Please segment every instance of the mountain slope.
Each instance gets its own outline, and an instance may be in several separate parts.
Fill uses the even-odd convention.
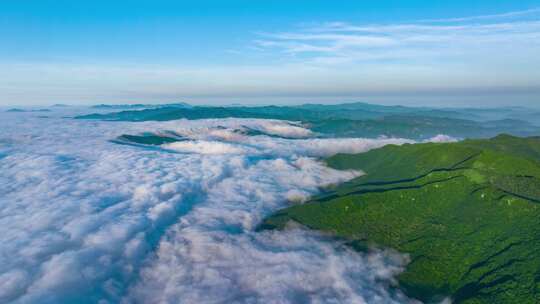
[[[472,140],[455,143],[390,146],[357,155],[337,155],[326,160],[330,166],[340,169],[361,169],[367,174],[338,186],[306,203],[283,210],[270,217],[261,225],[262,229],[284,228],[287,222],[293,220],[313,229],[331,232],[337,236],[351,240],[351,244],[359,248],[374,246],[390,247],[410,255],[411,261],[406,270],[399,278],[400,285],[408,295],[426,301],[440,300],[450,295],[456,303],[538,303],[540,299],[540,138],[521,138],[502,135],[489,140]]]

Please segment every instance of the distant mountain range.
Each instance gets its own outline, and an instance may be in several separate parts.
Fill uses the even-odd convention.
[[[100,109],[126,109],[124,110],[133,109],[151,109],[167,107],[174,108],[181,107],[185,108],[189,108],[192,106],[186,103],[172,103],[170,104],[118,104],[110,105],[106,104],[102,104],[91,106],[91,108]]]
[[[16,108],[12,108],[5,111],[8,112],[17,113],[30,112],[49,112],[52,110],[48,109],[24,109]]]
[[[297,106],[260,106],[256,107],[240,106],[221,107],[193,106],[181,103],[164,105],[134,105],[116,106],[100,105],[95,108],[118,109],[129,109],[124,111],[102,114],[93,114],[75,117],[79,119],[93,119],[123,121],[163,121],[179,119],[231,118],[255,118],[288,120],[301,122],[322,136],[337,137],[403,137],[415,139],[426,139],[440,134],[444,134],[459,138],[488,138],[504,133],[520,136],[531,136],[540,135],[540,112],[526,108],[514,107],[479,109],[474,108],[448,109],[421,107],[386,106],[363,103],[355,103],[332,105],[308,104]]]

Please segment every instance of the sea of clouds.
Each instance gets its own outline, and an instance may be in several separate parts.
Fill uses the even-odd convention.
[[[325,185],[341,182],[358,176],[361,172],[332,170],[316,158],[342,152],[362,152],[388,144],[404,144],[412,141],[403,139],[329,139],[313,138],[311,132],[298,125],[281,121],[248,119],[237,119],[155,122],[108,122],[70,119],[68,109],[43,117],[38,113],[0,113],[0,303],[396,303],[413,302],[391,286],[396,275],[403,271],[408,257],[389,251],[355,252],[330,237],[296,227],[283,231],[254,232],[256,227],[264,217],[279,209],[305,200]],[[140,134],[144,132],[173,132],[186,140],[160,146],[122,145],[112,141],[122,134]],[[250,136],[237,131],[247,128],[261,131],[269,135]],[[440,137],[435,141],[452,139]]]

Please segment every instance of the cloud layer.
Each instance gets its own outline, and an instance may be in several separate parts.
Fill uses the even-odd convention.
[[[309,135],[308,131],[287,122],[243,119],[130,123],[85,121],[60,118],[67,113],[53,113],[50,118],[39,118],[37,113],[0,114],[0,298],[0,302],[29,303],[115,303],[176,303],[180,299],[187,303],[283,303],[310,300],[314,302],[389,303],[410,301],[390,286],[394,276],[402,270],[407,258],[390,252],[356,253],[337,242],[328,242],[328,238],[296,228],[286,232],[255,233],[254,229],[263,217],[289,204],[303,201],[324,185],[350,179],[362,173],[338,171],[327,168],[312,157],[341,152],[359,152],[390,143],[400,144],[409,141],[397,139],[366,140],[358,139],[284,139],[264,135],[250,136],[239,134],[238,129],[247,127],[281,135]],[[187,137],[187,145],[155,147],[120,145],[109,141],[123,134],[172,131]]]

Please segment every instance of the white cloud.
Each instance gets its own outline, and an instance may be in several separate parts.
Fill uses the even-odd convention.
[[[441,134],[440,134],[426,140],[426,142],[444,143],[447,142],[456,142],[459,140],[455,138],[447,135]]]
[[[381,286],[380,281],[390,282],[393,277],[402,270],[403,257],[384,252],[372,253],[368,255],[359,255],[346,248],[337,248],[327,244],[328,240],[297,229],[283,233],[242,234],[233,239],[216,231],[196,231],[175,227],[174,236],[169,236],[161,243],[156,260],[143,270],[141,281],[131,289],[125,303],[175,303],[180,299],[187,303],[405,303],[410,301]]]
[[[240,154],[247,153],[250,151],[248,149],[239,146],[226,143],[219,142],[213,141],[182,141],[163,145],[164,148],[180,152],[188,153],[207,154]]]
[[[254,233],[253,228],[267,215],[289,204],[288,199],[300,200],[318,191],[321,186],[350,179],[361,173],[331,170],[310,157],[348,151],[363,151],[389,143],[398,143],[404,140],[358,140],[287,139],[264,136],[227,136],[213,130],[228,130],[229,135],[242,126],[284,134],[304,135],[309,133],[284,122],[244,119],[129,123],[75,120],[60,118],[70,111],[48,113],[52,118],[39,118],[37,113],[0,114],[0,165],[0,302],[24,303],[97,302],[101,300],[150,303],[186,301],[229,302],[292,302],[296,299],[310,299],[314,302],[344,301],[389,303],[407,301],[402,295],[386,288],[393,277],[402,270],[405,262],[402,256],[386,252],[359,254],[316,234],[296,229],[283,233],[276,232]],[[109,141],[120,135],[172,130],[188,137],[191,143],[217,143],[240,148],[235,154],[203,154],[209,147],[204,145],[188,153],[171,153],[164,149],[119,145]]]
[[[312,132],[308,129],[289,123],[278,122],[270,120],[265,120],[260,122],[258,130],[262,131],[268,134],[281,136],[285,137],[296,138],[300,138],[312,136]]]
[[[477,65],[481,63],[497,63],[497,59],[507,58],[516,65],[520,62],[518,57],[523,56],[529,59],[531,54],[540,50],[540,44],[536,42],[540,36],[540,16],[539,14],[532,20],[504,21],[485,24],[481,23],[455,24],[432,24],[412,23],[402,24],[356,25],[345,23],[327,23],[317,27],[297,30],[297,31],[264,35],[265,40],[256,40],[255,43],[264,48],[281,50],[286,53],[297,54],[309,62],[318,63],[330,62],[334,64],[338,58],[341,62],[366,64],[374,61],[387,60],[400,60],[401,64],[414,65],[420,62],[445,66],[444,60],[459,60]]]
[[[519,17],[530,16],[538,16],[540,12],[540,8],[534,8],[532,9],[524,10],[520,11],[516,11],[499,14],[484,15],[465,17],[455,18],[429,19],[421,20],[421,22],[459,22],[474,21],[478,21],[498,19],[503,19]]]

